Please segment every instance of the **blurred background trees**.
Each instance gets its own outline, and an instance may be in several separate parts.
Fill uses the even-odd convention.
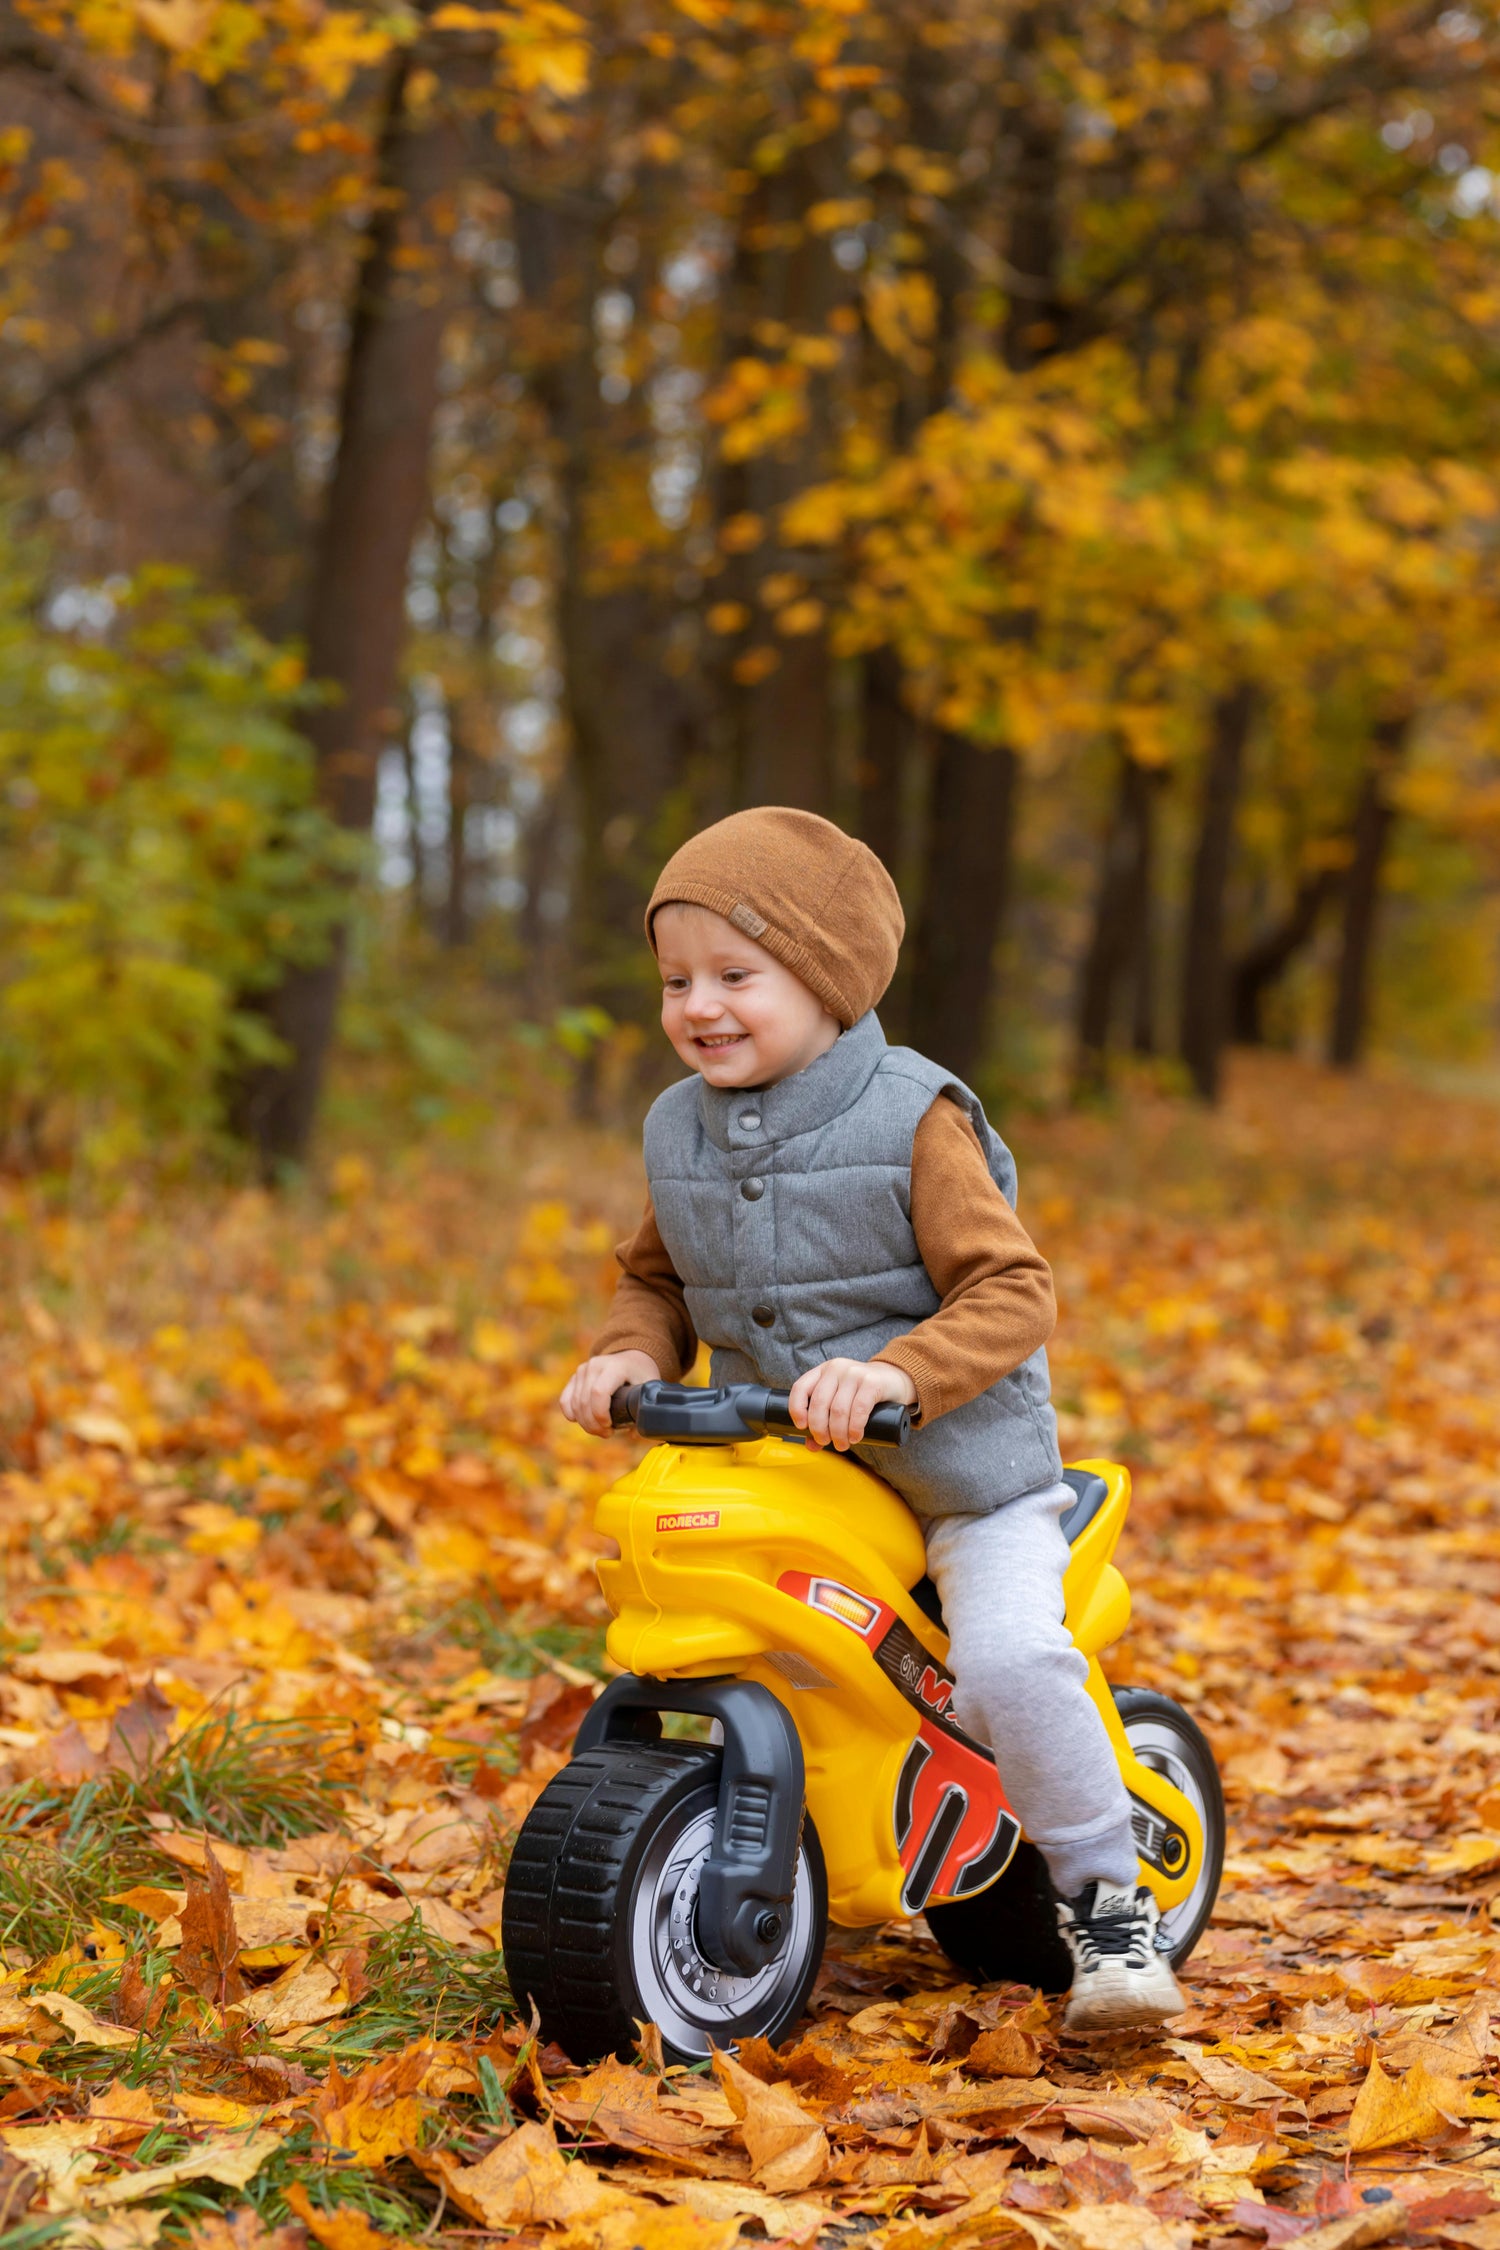
[[[1376,1],[620,0],[340,7],[307,0],[10,0],[0,8],[0,153],[6,202],[0,421],[10,494],[0,672],[6,944],[0,963],[0,1123],[14,1152],[112,1131],[232,1127],[271,1164],[306,1153],[334,1037],[397,1038],[458,1081],[466,1043],[528,1036],[567,1056],[583,1105],[636,1100],[658,1068],[639,909],[659,858],[695,824],[760,800],[806,804],[865,834],[901,883],[911,936],[885,1022],[992,1095],[1100,1094],[1126,1052],[1213,1099],[1230,1041],[1305,1046],[1348,1068],[1375,1042],[1448,1063],[1493,1061],[1500,1004],[1500,286],[1496,265],[1500,23],[1489,9]]]

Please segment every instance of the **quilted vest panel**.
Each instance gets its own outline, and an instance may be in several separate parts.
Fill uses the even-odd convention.
[[[910,1049],[889,1047],[871,1011],[804,1072],[766,1089],[726,1092],[693,1077],[668,1088],[652,1107],[645,1126],[645,1164],[662,1239],[680,1278],[698,1336],[712,1348],[714,1381],[756,1380],[785,1388],[807,1369],[833,1356],[867,1359],[938,1309],[940,1299],[921,1261],[910,1216],[911,1153],[917,1125],[935,1098],[952,1098],[971,1117],[996,1183],[1013,1204],[1017,1179],[1012,1158],[968,1087]],[[983,1513],[1059,1477],[1061,1469],[1045,1352],[1041,1350],[977,1398],[918,1429],[905,1449],[855,1449],[921,1515]]]

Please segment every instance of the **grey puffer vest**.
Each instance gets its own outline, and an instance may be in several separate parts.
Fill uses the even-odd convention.
[[[916,1128],[934,1099],[944,1094],[970,1115],[998,1187],[1015,1203],[1015,1163],[968,1087],[910,1049],[889,1047],[872,1011],[804,1071],[769,1088],[724,1092],[695,1077],[672,1085],[653,1105],[645,1125],[645,1162],[661,1237],[680,1277],[697,1335],[711,1347],[713,1379],[789,1386],[803,1371],[832,1357],[867,1359],[936,1311],[941,1300],[920,1258],[910,1216],[911,1155]],[[986,1513],[1062,1474],[1044,1349],[976,1398],[916,1430],[906,1448],[855,1450],[923,1516]]]

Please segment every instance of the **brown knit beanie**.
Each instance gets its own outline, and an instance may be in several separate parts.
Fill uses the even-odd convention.
[[[721,915],[791,969],[846,1029],[877,1004],[892,980],[905,920],[895,885],[883,864],[869,848],[817,814],[785,807],[761,807],[733,814],[694,836],[673,855],[658,878],[646,912],[646,933],[655,951],[654,916],[667,903],[695,904]]]

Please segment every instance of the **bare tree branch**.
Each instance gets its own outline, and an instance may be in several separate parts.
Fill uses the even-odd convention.
[[[27,408],[0,424],[0,454],[12,452],[54,409],[81,394],[128,359],[143,346],[166,333],[183,320],[203,312],[208,300],[199,296],[178,299],[156,309],[127,334],[119,336],[50,379],[40,396]]]

